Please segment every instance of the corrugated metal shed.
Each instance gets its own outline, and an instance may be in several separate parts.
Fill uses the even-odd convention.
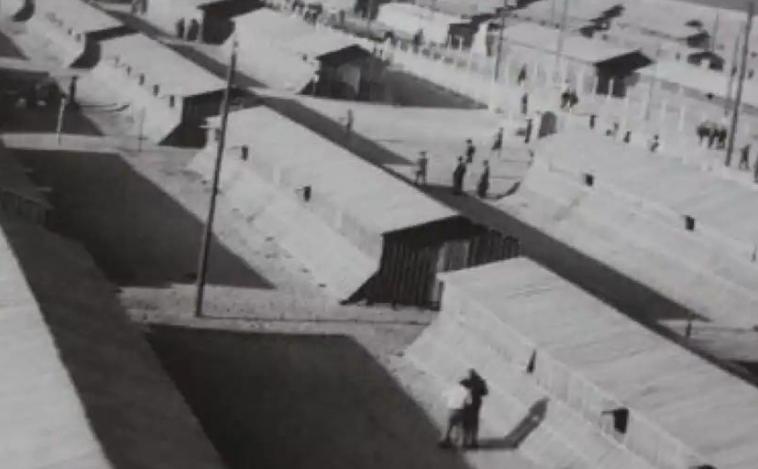
[[[173,95],[185,97],[203,94],[224,89],[226,85],[224,81],[169,48],[163,44],[142,34],[132,34],[102,42],[103,60],[113,60],[118,56],[120,64],[131,66],[133,75],[144,73],[150,83],[160,84],[161,88],[160,95]]]
[[[443,281],[455,290],[463,300],[485,311],[537,351],[536,373],[548,389],[559,395],[560,383],[565,379],[572,384],[568,389],[571,404],[593,407],[592,398],[599,414],[605,399],[609,407],[623,406],[631,412],[629,428],[620,441],[634,451],[651,458],[659,449],[664,451],[655,467],[672,467],[671,462],[680,458],[693,464],[711,464],[718,469],[751,469],[758,466],[758,390],[679,346],[658,336],[572,284],[530,260],[521,258],[442,275]],[[570,395],[581,388],[581,382],[588,391],[585,397]],[[559,373],[550,380],[549,373]]]
[[[365,162],[338,145],[329,141],[264,106],[230,113],[228,137],[229,146],[248,145],[251,153],[277,167],[277,171],[285,175],[296,184],[311,186],[314,195],[327,198],[352,216],[365,228],[378,235],[416,226],[451,217],[458,216],[457,212],[430,198],[411,186],[397,179],[379,168]]]

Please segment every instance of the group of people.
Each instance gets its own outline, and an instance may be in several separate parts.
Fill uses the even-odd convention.
[[[175,34],[178,39],[183,39],[189,41],[196,41],[200,40],[201,28],[201,24],[197,19],[193,18],[189,21],[189,25],[184,18],[180,18],[175,25]]]
[[[706,142],[708,148],[713,148],[715,144],[717,149],[721,149],[725,148],[728,135],[728,131],[725,125],[709,121],[706,121],[697,126],[696,131],[699,140],[699,144],[702,145]]]
[[[463,186],[467,169],[469,164],[473,164],[476,152],[476,148],[471,139],[466,139],[465,159],[459,155],[457,164],[453,172],[452,179],[453,194],[458,195],[463,195]],[[483,169],[478,182],[476,192],[480,198],[486,198],[489,188],[490,170],[488,160],[483,160]],[[502,146],[502,129],[500,129],[498,135],[500,135],[499,145]]]
[[[560,96],[560,107],[563,111],[567,109],[569,110],[573,109],[579,102],[578,96],[575,90],[571,86],[567,84],[563,89]]]
[[[439,445],[444,448],[453,447],[454,443],[453,436],[454,432],[459,432],[461,445],[465,448],[477,448],[479,444],[478,438],[480,413],[484,397],[488,394],[487,383],[474,369],[470,369],[466,378],[462,379],[447,391],[445,397],[447,407],[449,412],[447,426],[445,434]]]

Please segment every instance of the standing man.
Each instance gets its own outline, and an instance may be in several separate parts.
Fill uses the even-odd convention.
[[[466,163],[468,164],[472,163],[475,155],[476,149],[471,139],[467,139],[466,142],[466,148],[465,152],[466,156]]]
[[[457,165],[453,173],[453,195],[463,195],[463,182],[465,177],[466,169],[466,165],[462,156],[459,156]]]
[[[177,38],[180,39],[184,39],[185,33],[185,27],[186,27],[184,18],[179,18],[181,19],[178,19],[175,25],[175,33]]]
[[[528,118],[526,122],[525,134],[524,138],[524,142],[527,144],[530,142],[533,124],[531,118]]]
[[[483,164],[484,168],[479,180],[477,187],[477,195],[482,199],[486,198],[489,187],[490,170],[488,161],[484,159]]]
[[[521,99],[521,114],[525,116],[528,112],[528,101],[529,95],[528,97],[528,92],[525,91],[522,96]]]
[[[76,98],[77,90],[77,86],[78,76],[72,76],[69,84],[68,91],[68,99],[70,105],[75,106],[78,104]]]
[[[478,435],[480,414],[483,398],[488,394],[488,390],[486,382],[474,369],[470,369],[468,377],[460,382],[468,389],[470,396],[470,403],[466,408],[464,412],[464,427],[467,431],[465,433],[464,446],[471,448],[478,448]]]
[[[455,384],[446,392],[444,396],[449,413],[448,417],[447,428],[443,439],[439,442],[439,446],[443,448],[450,448],[453,443],[451,439],[452,433],[455,428],[463,429],[464,425],[464,413],[471,403],[471,397],[469,389],[461,382]],[[464,433],[464,445],[466,442],[466,436]]]
[[[420,184],[426,186],[427,182],[428,157],[426,151],[422,151],[419,153],[419,157],[417,161],[417,166],[415,175],[414,184],[418,185]]]
[[[520,69],[517,78],[517,84],[520,85],[527,80],[527,68],[525,63]]]
[[[657,134],[653,136],[653,137],[649,144],[649,150],[651,153],[655,153],[658,149],[660,145],[660,142],[659,135]]]
[[[747,144],[741,148],[741,153],[739,162],[738,167],[741,170],[750,170],[749,159],[751,144]]]
[[[496,154],[499,158],[501,155],[503,142],[504,130],[501,126],[496,133],[494,137],[493,142],[491,149],[491,154]]]

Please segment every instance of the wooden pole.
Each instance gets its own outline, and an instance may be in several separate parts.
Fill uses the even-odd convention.
[[[495,65],[494,70],[494,81],[497,82],[500,77],[500,72],[502,56],[502,52],[504,36],[505,23],[506,15],[506,11],[508,4],[508,0],[503,0],[503,9],[501,13],[500,22],[500,27],[498,35],[498,41],[497,48]]]
[[[727,82],[726,98],[724,102],[724,116],[728,116],[732,99],[734,79],[737,72],[736,67],[738,59],[740,39],[743,32],[742,26],[738,31],[738,33],[735,39],[731,63],[728,71],[729,75]]]
[[[752,25],[754,10],[754,5],[751,0],[747,5],[747,20],[742,50],[742,59],[740,65],[740,71],[737,92],[732,117],[731,127],[729,133],[725,163],[726,166],[730,166],[732,154],[734,150],[736,135],[741,104],[747,65],[747,58],[749,50],[749,41]]]
[[[142,149],[143,136],[144,132],[144,125],[146,117],[146,109],[144,106],[141,111],[140,118],[138,138],[138,150],[137,148],[138,153],[141,153]]]
[[[569,4],[569,0],[564,0],[564,2],[561,20],[556,53],[556,71],[559,71],[563,53],[565,34],[568,12]]]
[[[212,236],[212,228],[215,214],[216,200],[219,183],[221,166],[224,150],[230,102],[230,95],[236,66],[237,52],[237,44],[235,40],[233,47],[230,63],[227,73],[227,81],[222,103],[221,108],[221,127],[218,142],[208,214],[204,228],[201,249],[198,260],[198,275],[196,281],[195,316],[198,317],[202,316],[202,311],[207,271],[207,266]]]
[[[56,133],[57,143],[59,144],[61,143],[64,118],[65,109],[67,105],[67,100],[66,96],[62,96],[60,101],[56,127]]]

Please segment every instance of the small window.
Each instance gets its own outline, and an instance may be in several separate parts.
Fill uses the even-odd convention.
[[[591,174],[584,174],[584,177],[583,177],[585,185],[589,187],[595,186],[594,185],[594,176]]]
[[[684,217],[685,223],[685,229],[688,231],[694,231],[695,229],[695,219],[691,216],[686,216]]]
[[[616,432],[623,435],[627,433],[629,421],[629,409],[621,407],[623,408],[617,408],[612,410],[604,411],[603,414],[610,415],[613,420],[613,427]]]

